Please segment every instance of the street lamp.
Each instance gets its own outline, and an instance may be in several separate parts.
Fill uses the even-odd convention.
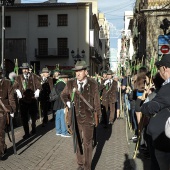
[[[75,65],[77,61],[81,61],[81,59],[85,57],[85,51],[83,49],[81,52],[82,55],[79,54],[79,49],[77,49],[77,53],[76,56],[74,50],[71,51],[71,55],[73,58],[75,63]]]

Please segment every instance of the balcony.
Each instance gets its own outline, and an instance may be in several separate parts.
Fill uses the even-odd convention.
[[[35,57],[38,58],[53,57],[69,57],[69,49],[67,48],[49,48],[47,49],[43,48],[45,49],[35,49]]]

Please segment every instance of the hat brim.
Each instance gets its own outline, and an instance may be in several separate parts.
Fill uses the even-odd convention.
[[[67,75],[63,75],[59,76],[59,78],[69,78],[69,76]]]
[[[169,67],[167,63],[160,60],[161,61],[158,61],[154,64],[158,67],[163,66]]]
[[[21,69],[29,69],[29,67],[18,67]]]
[[[50,73],[50,71],[42,71],[44,72],[40,72],[43,73]]]
[[[84,67],[79,66],[71,69],[74,71],[86,70],[90,70],[88,68],[88,66],[82,66]]]

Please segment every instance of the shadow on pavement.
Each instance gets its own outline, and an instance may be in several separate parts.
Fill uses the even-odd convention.
[[[92,160],[92,165],[91,169],[94,170],[95,170],[95,168],[100,158],[103,148],[107,139],[108,141],[112,133],[112,125],[108,125],[108,126],[109,127],[105,128],[101,125],[103,124],[99,124],[96,130],[96,134],[97,132],[96,136],[97,140],[96,151]]]
[[[46,133],[55,128],[55,122],[48,121],[47,125],[44,127],[42,127],[42,124],[39,124],[36,128],[36,133],[35,135],[31,135],[28,139],[22,139],[16,143],[16,146],[17,154],[20,155],[25,151],[32,145],[37,141],[43,137]],[[7,152],[3,158],[3,160],[9,159],[8,158],[8,157],[14,154],[13,147],[12,145],[10,148],[8,148]],[[26,146],[22,151],[18,151],[23,148],[25,145]],[[21,127],[22,129],[22,126]],[[30,129],[31,131],[31,128]]]
[[[129,158],[128,154],[125,154],[125,159],[124,166],[123,170],[136,170],[136,164],[134,160],[133,159],[129,159]]]

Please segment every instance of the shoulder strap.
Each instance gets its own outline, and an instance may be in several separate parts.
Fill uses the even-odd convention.
[[[33,82],[34,93],[36,89],[35,87],[35,84],[34,75],[32,74],[31,73]]]
[[[90,104],[91,103],[87,103],[89,102],[84,98],[80,92],[76,90],[76,94],[80,95],[79,96],[84,102],[92,111],[92,112],[96,111],[94,109]]]

